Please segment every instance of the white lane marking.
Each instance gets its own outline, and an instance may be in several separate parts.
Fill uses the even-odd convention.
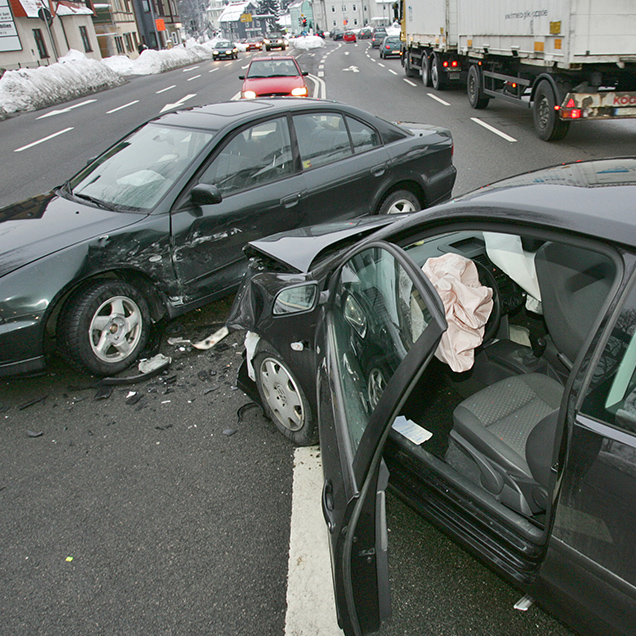
[[[295,449],[288,568],[287,597],[287,609],[285,625],[285,636],[342,636],[342,631],[338,628],[334,601],[327,530],[321,511],[322,472],[319,447],[305,447]]]
[[[172,89],[176,87],[176,85],[172,85],[170,86],[165,88],[155,92],[157,93],[155,94],[160,94],[167,91]]]
[[[208,71],[210,73],[212,73],[218,70],[218,66],[217,68],[214,68]],[[243,67],[241,68],[247,68],[247,66]]]
[[[429,93],[427,93],[428,96],[438,102],[446,106],[450,106],[451,104],[433,94]]]
[[[188,82],[201,77],[201,75],[199,74],[194,76],[193,76],[187,79]]]
[[[106,114],[111,114],[131,106],[139,102],[139,100],[135,100],[133,101],[121,106],[106,112]]]
[[[192,71],[197,69],[200,68],[200,65],[195,65],[197,66],[193,66],[185,69],[184,68],[182,72],[184,73]]]
[[[313,98],[326,99],[326,84],[324,80],[320,79],[324,74],[321,74],[319,71],[318,77],[311,75],[307,75],[314,83],[314,89]]]
[[[343,71],[347,72],[351,72],[356,73],[360,72],[357,66],[352,65],[350,67],[342,69]]]
[[[20,152],[40,144],[56,137],[74,129],[74,127],[69,127],[67,128],[52,134],[46,137],[14,150],[14,152]]]
[[[480,119],[475,117],[471,117],[471,120],[501,137],[510,142],[515,142],[518,140],[488,124]]]
[[[388,69],[390,73],[395,74],[393,75],[397,75],[399,74],[395,71],[391,69]]]
[[[186,101],[196,96],[196,94],[189,94],[174,103],[167,104],[159,111],[162,113],[168,110],[175,108],[179,108]]]
[[[96,101],[95,99],[91,99],[81,103],[73,105],[63,109],[55,110],[40,116],[35,119],[41,119],[60,114],[66,113],[72,110],[82,106],[87,105]]]
[[[238,91],[234,96],[230,98],[230,101],[236,101],[240,99],[241,99],[241,91]]]
[[[241,66],[241,69],[247,69],[249,67],[249,63],[248,65]],[[214,70],[216,70],[215,68]]]
[[[404,81],[408,84],[415,87],[417,84],[408,79],[404,78],[403,77],[403,81]]]
[[[324,73],[323,71],[319,71],[318,73],[318,77],[322,78],[323,76],[324,78]]]
[[[347,52],[344,53],[345,56],[347,56],[351,53],[347,51]]]
[[[385,68],[385,65],[382,63],[378,62],[378,65],[383,68]]]
[[[225,67],[233,65],[232,64],[232,62],[230,62],[224,65]]]

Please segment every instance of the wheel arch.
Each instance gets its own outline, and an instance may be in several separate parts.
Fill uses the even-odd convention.
[[[534,103],[538,87],[543,80],[546,80],[552,88],[557,102],[560,106],[567,91],[560,87],[558,82],[556,81],[555,76],[549,73],[541,73],[535,77],[531,89],[530,102]]]
[[[374,210],[374,214],[378,214],[383,203],[393,193],[400,190],[407,190],[417,197],[423,209],[427,207],[428,203],[428,199],[425,189],[417,181],[406,179],[399,182],[392,184],[379,198]]]

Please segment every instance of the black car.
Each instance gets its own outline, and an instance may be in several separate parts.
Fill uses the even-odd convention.
[[[384,40],[388,35],[385,29],[379,28],[375,28],[373,34],[371,37],[371,44],[372,48],[379,48]]]
[[[364,27],[359,31],[358,35],[358,39],[369,39],[372,37],[373,33],[373,28],[369,27]]]
[[[303,99],[273,99],[220,103],[162,115],[123,138],[68,182],[52,192],[0,210],[0,376],[35,371],[44,367],[46,353],[57,347],[71,364],[101,376],[118,372],[133,362],[145,348],[151,324],[180,314],[229,293],[238,286],[246,264],[241,250],[246,242],[269,233],[324,221],[418,209],[449,198],[456,174],[452,162],[452,140],[448,131],[423,125],[397,126],[352,107],[331,102]]]
[[[344,31],[336,30],[335,30],[331,32],[331,39],[335,41],[339,40],[343,40],[344,35]]]
[[[566,164],[509,179],[425,212],[394,220],[379,217],[280,234],[248,245],[252,266],[230,316],[230,326],[247,329],[246,359],[239,376],[241,386],[260,401],[280,431],[299,445],[320,442],[324,476],[322,507],[329,532],[339,622],[346,634],[365,634],[377,629],[390,610],[384,492],[388,485],[405,501],[518,588],[530,605],[533,599],[584,635],[634,634],[636,614],[636,158]]]
[[[212,52],[214,60],[223,59],[238,59],[238,49],[232,42],[228,41],[217,41],[214,46],[213,52]]]
[[[285,37],[282,33],[268,33],[263,39],[263,44],[267,51],[277,48],[283,50],[287,49],[287,43]]]
[[[385,59],[391,57],[401,57],[402,53],[402,44],[400,38],[395,36],[386,36],[382,42],[379,48],[379,52],[380,58]]]

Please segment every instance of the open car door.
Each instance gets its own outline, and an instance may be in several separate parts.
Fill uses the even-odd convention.
[[[347,635],[358,635],[376,631],[384,618],[390,615],[385,497],[388,471],[382,459],[383,448],[392,425],[418,426],[397,416],[406,396],[429,362],[446,327],[442,302],[426,277],[401,249],[387,243],[377,242],[360,248],[345,261],[332,280],[323,321],[317,333],[319,426],[324,478],[322,505],[329,532],[334,586],[339,623]]]

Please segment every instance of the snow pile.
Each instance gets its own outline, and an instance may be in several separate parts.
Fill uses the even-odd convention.
[[[317,36],[302,36],[290,39],[289,43],[291,47],[302,50],[306,50],[324,47],[325,43],[321,37]]]
[[[72,50],[56,63],[49,66],[32,69],[28,68],[5,72],[0,81],[0,116],[23,110],[35,110],[52,104],[64,102],[95,92],[120,85],[125,82],[123,77],[99,61],[87,58],[82,52]]]

